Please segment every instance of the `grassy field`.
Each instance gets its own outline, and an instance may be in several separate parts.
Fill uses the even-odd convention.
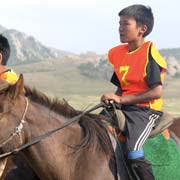
[[[86,62],[86,59],[82,59],[76,58],[78,59],[64,58],[66,59],[58,60],[46,61],[32,64],[28,65],[15,66],[14,69],[18,74],[23,73],[25,80],[25,84],[35,88],[45,93],[51,97],[57,97],[60,99],[65,98],[71,105],[77,109],[81,109],[82,110],[90,106],[92,106],[98,103],[102,94],[105,92],[115,91],[115,87],[107,81],[102,80],[98,79],[90,79],[86,77],[81,75],[78,68],[79,64]],[[180,95],[179,91],[180,87],[180,78],[172,79],[167,78],[166,85],[164,89],[164,95],[163,93],[164,101],[164,110],[169,112],[175,116],[180,116]]]

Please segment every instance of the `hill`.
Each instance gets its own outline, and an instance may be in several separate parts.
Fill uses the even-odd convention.
[[[9,60],[8,63],[10,65],[24,64],[28,64],[40,61],[55,59],[58,59],[67,55],[73,55],[73,53],[67,52],[65,51],[52,48],[46,46],[41,43],[33,37],[26,34],[22,32],[12,29],[8,29],[2,26],[0,26],[0,33],[1,33],[6,37],[8,38],[10,44],[11,50],[11,55]]]
[[[166,48],[168,49],[161,49],[160,52],[163,56],[167,58],[168,57],[175,57],[179,62],[180,60],[180,48],[174,48],[170,49]]]

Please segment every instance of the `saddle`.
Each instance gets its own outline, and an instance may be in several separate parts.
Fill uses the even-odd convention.
[[[151,132],[149,137],[153,137],[161,133],[166,129],[173,124],[174,120],[174,119],[169,113],[165,112],[164,112],[162,117],[160,119],[156,127],[155,126]],[[121,132],[125,131],[125,124],[126,120],[125,116],[121,110],[119,109],[114,108],[115,113],[118,125],[118,129],[119,128]]]

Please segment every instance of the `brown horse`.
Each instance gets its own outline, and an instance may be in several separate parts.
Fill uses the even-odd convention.
[[[66,180],[113,180],[117,179],[116,163],[111,143],[107,132],[100,120],[100,116],[89,114],[79,119],[80,120],[64,128],[38,143],[25,149],[21,152],[28,163],[38,176],[40,179],[47,180],[57,179]],[[5,83],[0,83],[0,154],[5,153],[19,147],[37,137],[67,122],[68,118],[73,117],[80,113],[74,109],[65,102],[61,102],[56,99],[51,100],[46,96],[41,93],[23,86],[23,78],[22,74],[15,85],[9,85]],[[127,176],[124,173],[120,180],[128,180]]]
[[[176,117],[178,118],[175,118],[174,122],[169,128],[171,137],[173,138],[179,147],[180,147],[180,117]]]

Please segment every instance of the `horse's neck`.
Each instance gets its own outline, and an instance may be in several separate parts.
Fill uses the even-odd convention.
[[[66,122],[68,118],[60,114],[50,110],[50,109],[40,104],[32,102],[32,103],[29,104],[29,106],[25,121],[28,125],[26,131],[31,131],[27,134],[31,134],[31,136],[26,139],[26,141],[31,140],[49,131],[61,126],[62,125]],[[46,138],[49,140],[53,139],[51,140],[55,141],[56,139],[58,142],[65,141],[69,142],[69,141],[68,137],[74,134],[76,134],[76,137],[80,136],[81,132],[81,129],[78,123],[74,123],[74,124],[68,126],[62,129],[51,135],[51,138]],[[77,140],[80,138],[74,138]],[[45,141],[46,143],[46,139],[42,141]]]
[[[64,128],[38,143],[32,146],[23,152],[34,171],[38,174],[40,178],[48,180],[55,179],[77,180],[81,179],[92,180],[115,180],[109,167],[109,161],[105,154],[100,150],[95,151],[84,149],[77,151],[75,147],[82,143],[83,132],[81,128],[77,122]],[[28,141],[54,128],[56,128],[66,121],[65,117],[57,113],[51,111],[47,108],[43,106],[36,103],[30,103],[28,111],[25,119],[27,124],[25,133],[31,135],[28,137]]]
[[[69,155],[73,150],[71,145],[80,144],[81,140],[81,127],[77,124],[73,124],[53,134],[49,137],[43,140],[37,144],[29,148],[25,151],[25,155],[28,160],[33,167],[35,167],[34,171],[38,170],[38,173],[42,174],[46,174],[46,169],[48,168],[52,171],[48,176],[52,173],[52,174],[56,174],[57,170],[62,173],[67,171],[62,169],[65,167],[69,166],[71,160],[70,158],[68,162]],[[59,114],[49,110],[48,108],[43,106],[36,103],[31,103],[33,104],[29,104],[29,108],[26,116],[26,120],[27,126],[25,134],[31,134],[27,138],[27,142],[61,125],[66,121],[65,117]],[[49,177],[49,179],[52,179],[52,177]]]
[[[52,130],[52,128],[55,128],[60,125],[64,123],[66,119],[65,117],[53,111],[52,111],[48,108],[40,104],[32,102],[32,103],[29,104],[29,106],[26,117],[27,120],[26,121],[29,125],[31,128],[31,132],[32,136],[37,136],[41,134],[50,130]]]

